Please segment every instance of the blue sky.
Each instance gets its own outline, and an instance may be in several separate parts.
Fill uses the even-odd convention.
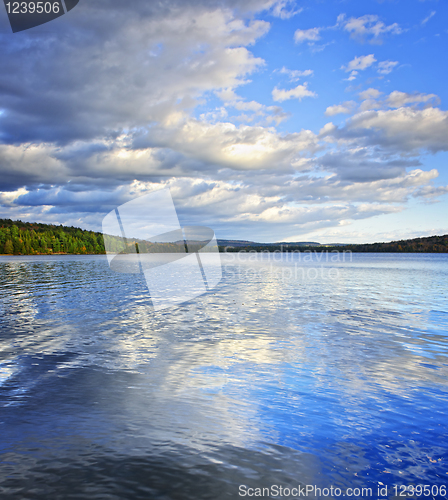
[[[170,187],[182,224],[209,225],[219,237],[265,241],[373,242],[448,233],[448,111],[446,50],[448,46],[447,3],[435,0],[355,1],[296,1],[276,0],[165,2],[102,0],[92,3],[81,1],[74,10],[50,23],[12,35],[5,12],[0,12],[1,63],[0,82],[0,217],[70,225],[99,230],[103,216],[119,204],[163,187]]]

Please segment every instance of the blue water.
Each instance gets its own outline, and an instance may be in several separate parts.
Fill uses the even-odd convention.
[[[0,257],[0,499],[235,499],[264,487],[264,498],[293,498],[276,495],[271,486],[290,488],[311,485],[322,488],[372,488],[351,498],[392,498],[402,487],[428,485],[434,488],[425,498],[445,498],[442,488],[448,482],[448,254],[413,254],[293,255],[222,255],[223,279],[216,289],[175,309],[154,312],[143,276],[119,274],[109,270],[105,256]],[[378,488],[387,486],[387,494],[379,495]],[[312,491],[307,498],[325,497]]]

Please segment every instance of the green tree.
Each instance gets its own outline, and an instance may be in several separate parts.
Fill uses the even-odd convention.
[[[7,240],[4,246],[4,253],[7,254],[13,254],[14,250],[12,241],[11,240]]]
[[[18,255],[23,253],[23,241],[19,238],[18,237],[14,237],[13,240],[13,250],[15,255]]]
[[[53,247],[53,251],[56,252],[60,252],[61,250],[61,245],[59,239],[55,238],[52,245]]]

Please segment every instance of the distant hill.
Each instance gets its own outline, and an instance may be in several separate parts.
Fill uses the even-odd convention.
[[[354,252],[379,252],[402,253],[448,253],[448,234],[445,235],[417,238],[406,240],[401,240],[383,243],[347,245],[335,247],[339,250],[350,250]]]
[[[327,245],[316,243],[285,243],[263,244],[252,243],[249,245],[231,245],[233,244],[220,245],[220,251],[232,252],[245,251],[267,251],[271,252],[280,251],[286,252],[307,251],[330,251],[335,250],[339,251],[368,252],[375,253],[379,252],[400,253],[448,253],[448,233],[447,235],[426,237],[389,242],[366,244],[337,244]]]
[[[249,241],[241,240],[227,240],[217,239],[219,247],[232,247],[236,248],[245,247],[257,247],[262,246],[264,247],[277,246],[281,244],[277,243],[258,243]],[[306,246],[320,246],[320,243],[314,242],[296,242],[292,243],[288,242],[283,245]]]
[[[30,223],[5,219],[0,219],[0,254],[28,255],[57,254],[105,254],[104,241],[102,233],[84,230],[79,228],[37,223]],[[325,245],[314,242],[260,243],[241,240],[217,240],[220,251],[234,252],[243,251],[266,251],[270,252],[279,251],[289,252],[296,251],[329,251],[333,250],[359,252],[436,253],[448,253],[448,235],[419,238],[382,243],[342,245],[341,244]],[[167,251],[164,247],[159,251]]]

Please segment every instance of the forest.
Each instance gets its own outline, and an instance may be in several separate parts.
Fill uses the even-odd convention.
[[[0,219],[0,254],[27,255],[64,254],[101,254],[105,253],[103,237],[102,233],[84,230],[79,228],[17,221],[13,221],[8,219]]]
[[[117,253],[172,253],[185,252],[184,240],[168,243],[159,243],[135,239],[126,240],[121,237],[106,235],[104,238],[102,233],[85,230],[79,228],[8,220],[10,219],[0,219],[0,254],[13,255],[39,255],[62,254],[105,254],[105,237],[107,241],[109,249]],[[189,241],[189,252],[196,251],[203,246],[203,242]]]

